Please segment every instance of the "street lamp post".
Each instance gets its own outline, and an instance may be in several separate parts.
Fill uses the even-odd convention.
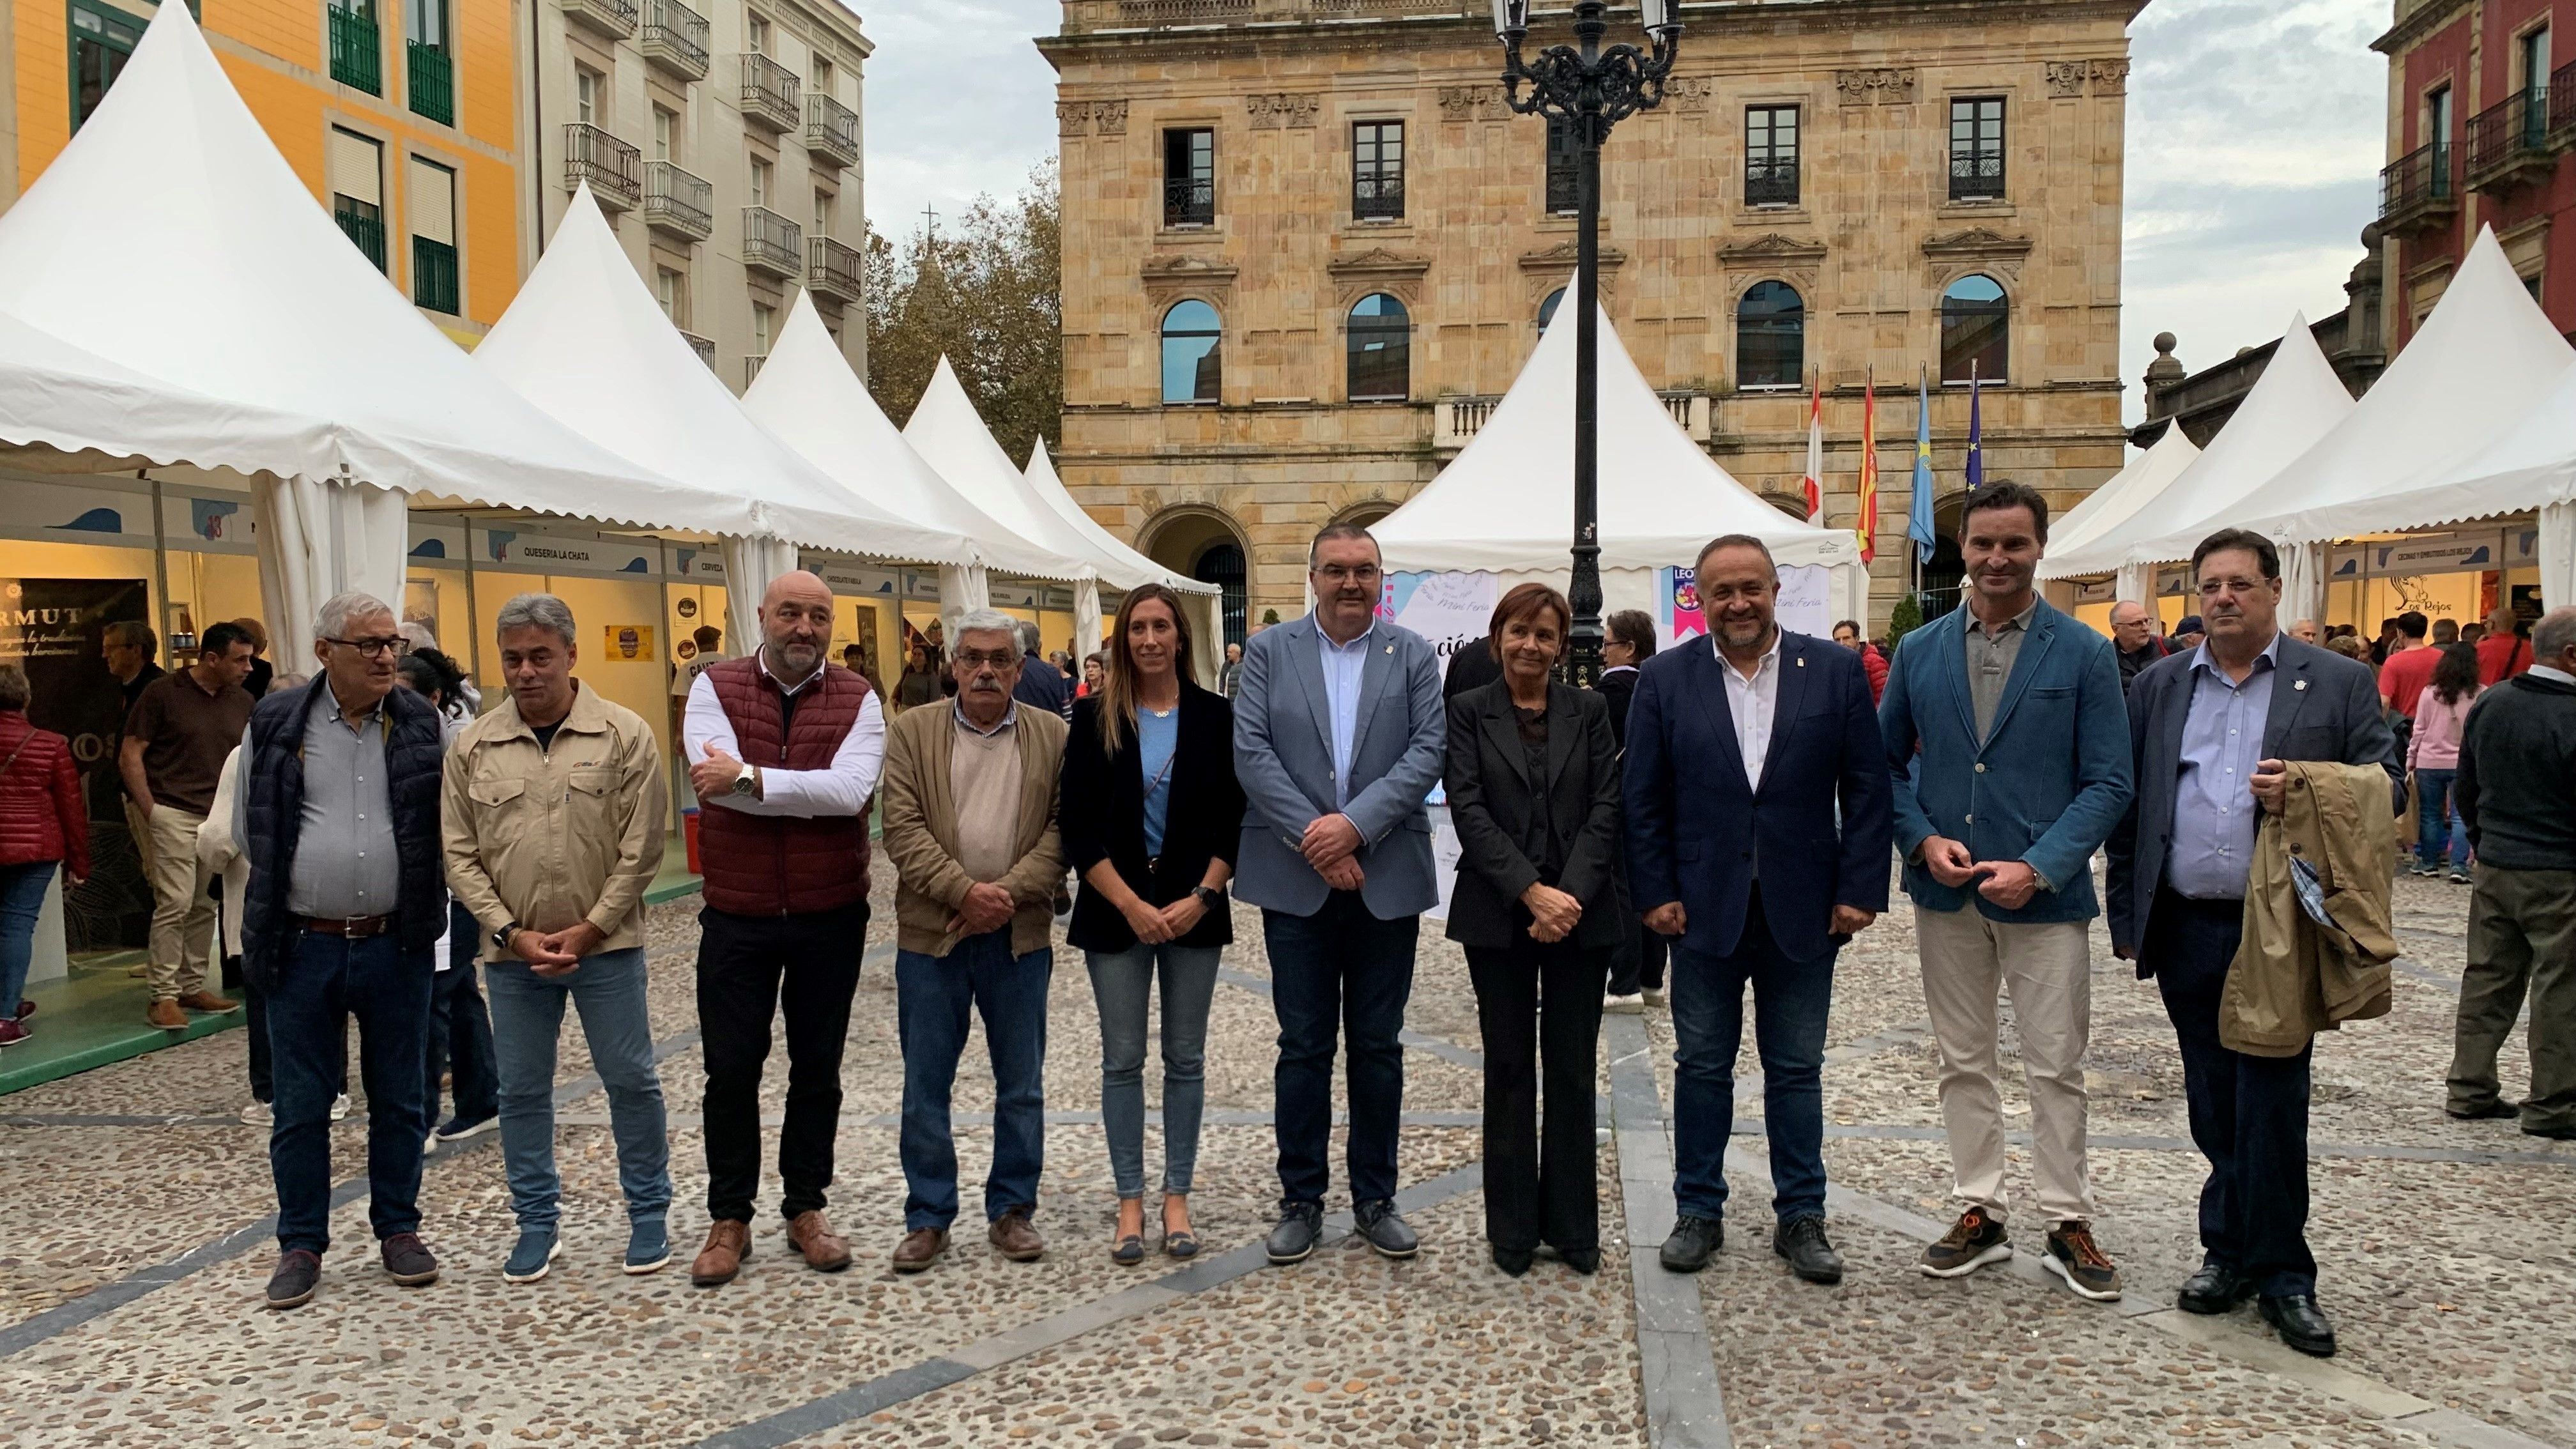
[[[1550,46],[1528,61],[1522,55],[1532,0],[1493,0],[1496,34],[1504,47],[1506,100],[1515,112],[1560,119],[1572,128],[1578,145],[1578,263],[1574,291],[1577,355],[1575,411],[1574,520],[1567,671],[1571,684],[1588,689],[1599,677],[1603,637],[1598,559],[1597,278],[1601,148],[1611,127],[1628,116],[1659,105],[1677,53],[1682,28],[1675,14],[1677,0],[1639,0],[1649,48],[1624,43],[1605,46],[1607,0],[1575,0],[1575,44]]]

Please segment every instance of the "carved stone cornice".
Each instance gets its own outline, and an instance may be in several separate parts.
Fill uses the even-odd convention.
[[[1320,93],[1270,93],[1266,94],[1248,94],[1243,98],[1252,129],[1309,129],[1314,127],[1320,110]]]
[[[1851,106],[1911,104],[1916,97],[1917,71],[1911,67],[1844,69],[1836,72],[1836,88],[1842,104]]]
[[[1221,300],[1230,290],[1240,269],[1224,260],[1188,254],[1161,254],[1148,257],[1140,268],[1140,277],[1152,305],[1158,310],[1183,294],[1195,293]]]
[[[1667,79],[1664,85],[1665,101],[1674,109],[1686,113],[1703,112],[1707,110],[1715,89],[1715,78],[1708,76],[1689,77],[1675,76]]]
[[[1502,119],[1510,114],[1499,87],[1491,84],[1440,88],[1436,96],[1442,121],[1452,123]]]
[[[2096,97],[2111,97],[2124,95],[2131,64],[2125,57],[2084,61],[2051,61],[2045,63],[2047,93],[2052,98],[2078,98],[2089,94]]]
[[[1129,103],[1123,99],[1096,101],[1060,101],[1057,106],[1060,137],[1078,137],[1093,134],[1111,136],[1124,135]]]
[[[1430,264],[1428,257],[1401,255],[1380,246],[1358,254],[1333,258],[1325,269],[1334,282],[1342,304],[1346,306],[1363,296],[1379,292],[1391,293],[1411,306],[1421,301],[1422,283]]]
[[[1578,241],[1570,238],[1554,246],[1525,253],[1518,258],[1518,265],[1524,272],[1539,273],[1571,272],[1578,263]],[[1598,267],[1605,273],[1614,271],[1624,264],[1626,253],[1618,248],[1604,246],[1598,252]]]
[[[1822,241],[1804,241],[1773,232],[1752,240],[1720,247],[1718,254],[1723,265],[1730,271],[1745,271],[1778,268],[1812,268],[1821,263],[1829,249]]]
[[[1937,263],[2018,263],[2027,257],[2034,247],[2029,236],[2008,237],[1984,227],[1973,227],[1954,233],[1929,237],[1922,244],[1922,255]]]

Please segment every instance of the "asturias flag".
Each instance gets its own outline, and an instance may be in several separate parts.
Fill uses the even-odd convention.
[[[1865,381],[1863,432],[1858,488],[1859,504],[1855,528],[1860,542],[1862,563],[1866,564],[1874,560],[1874,538],[1877,522],[1878,464],[1875,449],[1874,368]]]
[[[1915,542],[1919,563],[1928,563],[1936,544],[1933,513],[1934,481],[1929,413],[1928,368],[1919,373],[1918,427],[1907,535]]]
[[[1824,468],[1824,440],[1821,416],[1820,369],[1811,381],[1811,403],[1806,470],[1801,484],[1809,523],[1821,525],[1824,518],[1824,497],[1822,479]]]
[[[1983,482],[1981,411],[1981,386],[1974,364],[1972,365],[1971,415],[1965,474],[1968,491],[1973,492],[1980,488]]]

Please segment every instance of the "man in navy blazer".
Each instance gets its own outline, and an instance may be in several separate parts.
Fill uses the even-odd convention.
[[[2041,601],[2032,582],[2047,537],[2048,503],[2033,488],[1996,481],[1967,496],[1959,529],[1968,587],[1965,605],[1906,637],[1894,661],[1880,710],[1906,891],[1913,901],[1927,1006],[1941,1060],[1939,1092],[1953,1163],[1957,1223],[1920,1261],[1925,1274],[1953,1278],[2013,1255],[2005,1227],[2005,1137],[1997,1078],[1999,988],[2010,992],[2030,1103],[2038,1208],[2048,1228],[2044,1264],[2088,1300],[2117,1300],[2120,1275],[2093,1239],[2086,1159],[2090,970],[2087,924],[2098,912],[2089,862],[2120,821],[2134,793],[2127,719],[2112,642]]]
[[[1248,801],[1235,880],[1237,896],[1262,910],[1281,1043],[1274,1084],[1283,1211],[1266,1247],[1273,1263],[1299,1262],[1318,1241],[1332,1127],[1330,1084],[1337,1037],[1347,1025],[1349,1120],[1346,1156],[1359,1231],[1378,1253],[1410,1258],[1419,1242],[1393,1208],[1403,1076],[1400,1036],[1409,998],[1420,913],[1438,901],[1425,799],[1443,772],[1447,738],[1439,657],[1426,640],[1375,616],[1383,576],[1376,541],[1364,528],[1341,523],[1320,531],[1309,550],[1314,613],[1254,636],[1247,646],[1234,706],[1236,770]]]
[[[1776,627],[1777,574],[1769,550],[1753,536],[1731,535],[1712,541],[1697,559],[1697,586],[1711,636],[1655,655],[1641,666],[1629,715],[1623,785],[1633,901],[1651,929],[1674,939],[1668,992],[1678,1046],[1675,1096],[1676,1224],[1659,1257],[1669,1271],[1698,1272],[1723,1241],[1724,1158],[1733,1120],[1733,1078],[1748,983],[1754,997],[1774,1186],[1775,1250],[1807,1282],[1839,1283],[1844,1268],[1824,1229],[1826,1179],[1820,1082],[1835,959],[1840,946],[1887,908],[1891,794],[1865,666],[1854,652]]]

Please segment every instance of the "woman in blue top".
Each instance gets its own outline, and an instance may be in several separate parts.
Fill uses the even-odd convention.
[[[1112,1259],[1128,1267],[1143,1262],[1143,1067],[1152,990],[1160,978],[1165,1162],[1162,1203],[1162,1251],[1177,1259],[1198,1253],[1187,1210],[1204,1097],[1204,1043],[1221,948],[1234,938],[1225,885],[1231,879],[1246,801],[1234,773],[1230,705],[1194,681],[1191,634],[1176,593],[1157,584],[1129,592],[1116,616],[1100,689],[1076,703],[1060,783],[1059,827],[1067,855],[1083,881],[1067,938],[1085,953],[1101,1022],[1103,1117],[1119,1204]]]

